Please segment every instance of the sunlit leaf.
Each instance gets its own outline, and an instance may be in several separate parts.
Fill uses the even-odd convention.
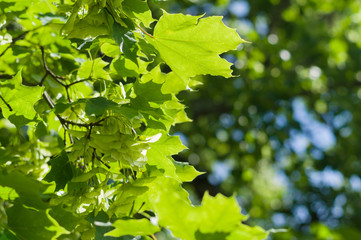
[[[143,218],[144,219],[134,219],[122,220],[118,220],[113,223],[113,225],[115,229],[105,234],[105,236],[110,236],[117,237],[127,235],[134,235],[132,236],[141,235],[151,235],[160,230],[160,228],[154,225],[147,219]]]
[[[165,12],[155,27],[153,38],[153,43],[163,59],[178,76],[177,81],[182,80],[187,87],[189,78],[197,75],[208,74],[227,77],[231,77],[232,70],[230,68],[231,64],[219,56],[219,54],[235,49],[243,41],[235,31],[225,26],[222,21],[222,17],[211,17],[203,18],[194,16],[179,14],[169,14]]]
[[[36,115],[36,112],[34,108],[34,104],[41,99],[44,88],[39,86],[35,87],[23,86],[22,81],[21,72],[18,72],[15,77],[7,81],[0,82],[0,96],[6,101],[0,100],[0,106],[2,110],[4,116],[8,119],[14,124],[19,127],[28,123],[34,119]]]

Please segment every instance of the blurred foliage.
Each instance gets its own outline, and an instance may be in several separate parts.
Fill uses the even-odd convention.
[[[173,1],[156,3],[161,7],[172,11],[192,14],[223,15],[226,23],[237,30],[243,38],[251,42],[243,44],[237,52],[230,52],[223,55],[228,61],[235,63],[234,78],[226,80],[208,76],[196,79],[205,85],[197,88],[196,93],[179,96],[189,108],[188,113],[193,122],[177,126],[174,133],[179,134],[190,150],[183,152],[180,158],[210,173],[199,177],[190,188],[200,198],[206,189],[212,194],[222,192],[228,195],[236,194],[240,203],[251,217],[249,221],[266,227],[289,228],[288,232],[273,235],[273,239],[361,239],[361,216],[361,189],[360,134],[358,128],[361,124],[361,116],[358,112],[361,98],[361,6],[359,1],[313,0],[213,0]]]

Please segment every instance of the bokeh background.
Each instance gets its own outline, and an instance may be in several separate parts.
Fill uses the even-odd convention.
[[[193,93],[181,93],[179,97],[190,108],[186,111],[193,122],[176,126],[173,130],[190,149],[177,156],[177,160],[188,161],[198,169],[207,172],[188,186],[193,201],[197,202],[207,190],[213,195],[220,192],[229,196],[235,193],[244,212],[250,216],[248,223],[252,225],[256,224],[267,228],[287,228],[288,232],[271,235],[271,239],[361,239],[361,116],[360,112],[361,98],[361,2],[357,0],[212,0],[173,0],[163,1],[151,0],[150,4],[157,18],[160,13],[159,7],[171,12],[180,12],[195,15],[222,15],[226,24],[235,29],[249,43],[241,44],[238,50],[222,56],[234,64],[234,77],[230,79],[207,76],[196,78],[204,84],[197,87]]]

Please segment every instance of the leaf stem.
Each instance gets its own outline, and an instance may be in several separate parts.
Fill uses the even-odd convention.
[[[148,36],[152,38],[153,38],[153,36],[147,32],[141,27],[137,24],[135,25],[144,33]]]
[[[10,110],[8,111],[13,111],[12,107],[11,107],[1,95],[0,93],[0,98],[8,108]]]

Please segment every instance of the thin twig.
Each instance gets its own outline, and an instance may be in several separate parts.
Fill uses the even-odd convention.
[[[51,109],[54,109],[55,105],[49,94],[48,94],[46,90],[44,90],[43,95],[44,98],[48,104]],[[70,130],[69,129],[65,120],[58,114],[56,115],[65,131],[66,131]],[[74,142],[74,140],[71,134],[68,132],[69,138],[71,143],[73,144]],[[64,140],[65,142],[65,139]]]
[[[42,57],[44,68],[46,72],[46,73],[39,84],[39,86],[42,86],[47,76],[48,75],[49,75],[61,85],[66,88],[66,91],[69,102],[70,100],[69,96],[66,85],[58,79],[66,80],[65,79],[65,78],[61,76],[59,76],[55,74],[48,68],[45,57],[45,53],[44,49],[41,45],[40,48],[42,53]],[[56,115],[60,122],[64,130],[64,145],[66,145],[66,137],[65,133],[68,132],[69,139],[72,145],[74,142],[74,140],[72,136],[68,131],[69,129],[65,120],[58,114],[56,114]],[[46,90],[44,90],[43,95],[44,98],[52,110],[55,108],[55,104]]]
[[[93,156],[95,156],[95,158],[103,164],[109,169],[111,168],[109,165],[102,160],[101,159],[96,153],[96,149],[94,147],[93,150]]]
[[[0,57],[2,57],[7,51],[9,49],[19,40],[23,39],[28,32],[29,34],[29,31],[26,31],[24,32],[18,36],[12,39],[12,41],[8,47],[0,54]]]
[[[40,46],[40,47],[42,54],[42,58],[45,71],[55,80],[61,85],[65,87],[66,87],[66,83],[65,85],[64,83],[59,80],[65,80],[65,77],[60,76],[53,73],[48,67],[46,62],[45,55],[44,47],[42,46]]]
[[[8,111],[13,111],[12,107],[8,104],[6,100],[0,95],[0,98],[8,108],[10,110]]]
[[[100,126],[104,126],[98,121],[99,122],[87,123],[79,123],[67,120],[63,118],[62,119],[63,121],[68,124],[82,127],[87,127]]]
[[[134,215],[139,213],[142,208],[145,204],[145,203],[144,201],[138,210]]]
[[[66,88],[68,88],[73,85],[83,82],[90,80],[89,78],[85,79],[84,79],[73,82],[66,85]]]
[[[41,80],[39,84],[41,86],[42,86],[45,80],[48,75],[48,73],[47,71]]]
[[[54,80],[65,88],[66,93],[68,102],[71,102],[70,96],[68,90],[68,85],[67,85],[60,80],[63,80],[63,82],[66,78],[62,76],[57,75],[51,71],[47,65],[45,55],[44,47],[40,46],[41,51],[42,53],[42,57],[44,68],[47,74],[49,74]]]
[[[70,98],[70,97],[67,86],[66,84],[65,89],[66,93],[68,102],[71,103],[72,102]]]

